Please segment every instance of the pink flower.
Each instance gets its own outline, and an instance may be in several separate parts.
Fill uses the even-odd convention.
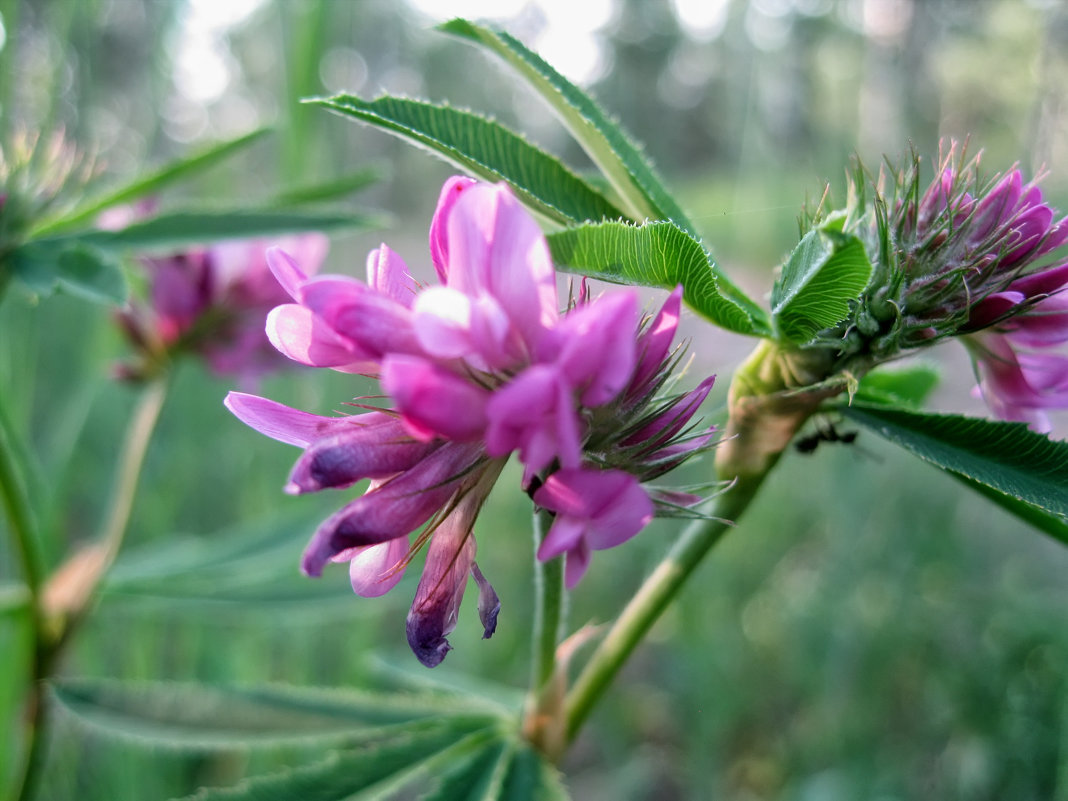
[[[430,230],[430,255],[441,284],[419,287],[398,255],[383,244],[368,258],[366,283],[342,276],[307,277],[297,261],[279,249],[268,252],[267,262],[292,301],[276,307],[266,319],[269,339],[282,353],[305,364],[378,377],[391,408],[338,419],[316,417],[257,397],[231,393],[226,404],[242,421],[268,435],[303,448],[286,488],[294,493],[346,487],[369,478],[369,488],[320,524],[303,555],[303,571],[316,577],[332,561],[349,560],[353,589],[362,596],[380,595],[395,585],[417,550],[427,546],[426,562],[407,621],[408,641],[419,660],[431,667],[443,660],[469,575],[477,582],[485,637],[495,629],[499,600],[475,563],[474,523],[479,510],[512,451],[524,465],[524,486],[539,484],[543,505],[559,513],[555,533],[540,559],[566,553],[572,586],[588,565],[590,551],[618,544],[636,534],[658,510],[669,513],[700,499],[687,493],[648,492],[640,485],[710,445],[711,431],[693,432],[690,421],[711,385],[711,378],[691,393],[655,398],[676,358],[670,353],[682,292],[675,291],[651,325],[640,322],[636,292],[627,289],[591,300],[583,288],[578,304],[559,313],[554,270],[543,234],[509,189],[453,177],[443,188]],[[593,491],[588,505],[563,502],[566,488]]]
[[[141,363],[125,367],[123,374],[138,378],[159,369],[160,361],[189,351],[202,357],[215,373],[250,379],[284,365],[262,331],[267,312],[286,298],[264,259],[268,243],[254,240],[223,242],[209,248],[143,260],[150,282],[150,304],[132,306],[121,314],[119,321],[140,352]],[[328,239],[316,233],[286,238],[275,242],[295,252],[313,272],[326,256]]]

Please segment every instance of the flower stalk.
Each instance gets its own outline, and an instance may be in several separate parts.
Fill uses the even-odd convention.
[[[563,586],[564,576],[563,559],[558,558],[542,561],[535,558],[535,603],[532,641],[533,645],[530,691],[532,699],[538,695],[552,676],[555,666],[557,646],[561,639],[564,625],[564,600]],[[533,519],[535,553],[544,541],[553,521],[553,514],[545,509],[536,509]]]
[[[771,340],[763,340],[736,373],[729,392],[729,416],[725,440],[716,449],[717,477],[730,486],[715,498],[708,519],[698,520],[688,526],[662,562],[653,571],[607,633],[581,671],[564,701],[566,742],[573,741],[590,712],[643,638],[682,589],[688,578],[750,504],[764,480],[796,434],[823,401],[846,390],[852,381],[847,377],[827,377],[821,353],[787,350]]]

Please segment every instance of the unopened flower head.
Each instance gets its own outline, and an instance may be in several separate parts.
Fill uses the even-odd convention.
[[[185,353],[197,354],[219,375],[237,376],[245,382],[288,363],[271,345],[263,331],[265,317],[271,309],[288,298],[267,267],[265,253],[270,246],[282,246],[299,255],[309,272],[315,272],[325,257],[330,242],[323,234],[305,234],[268,242],[260,240],[236,240],[161,257],[149,257],[141,260],[148,283],[147,303],[133,303],[118,315],[121,326],[138,352],[137,361],[120,367],[120,375],[129,378],[144,378],[158,371],[168,360]]]
[[[322,523],[304,552],[303,571],[317,576],[330,561],[349,561],[353,590],[363,596],[380,595],[394,586],[417,551],[426,546],[425,566],[407,622],[408,644],[423,663],[432,667],[443,660],[469,575],[479,586],[479,611],[487,638],[495,628],[500,601],[475,562],[474,520],[509,456],[516,452],[524,468],[523,487],[556,517],[538,554],[541,560],[567,554],[567,583],[573,587],[589,565],[591,551],[618,545],[638,532],[659,512],[680,512],[700,500],[697,496],[642,486],[711,444],[712,430],[696,430],[691,419],[712,385],[710,378],[690,392],[664,397],[678,354],[672,347],[682,293],[676,290],[653,320],[641,321],[636,292],[624,289],[591,300],[585,290],[561,314],[553,265],[544,235],[508,188],[455,177],[444,185],[430,229],[430,255],[440,283],[424,287],[414,280],[400,256],[384,245],[369,254],[366,282],[335,274],[308,278],[298,261],[278,249],[268,253],[269,265],[295,302],[278,307],[268,316],[268,335],[279,350],[300,363],[377,377],[391,406],[345,417],[319,417],[254,396],[231,393],[226,404],[241,420],[267,435],[303,448],[286,489],[293,494],[348,486],[369,478],[369,489]]]
[[[1046,427],[1043,409],[1068,407],[1068,359],[1045,351],[1068,340],[1068,265],[1056,256],[1068,240],[1068,222],[1044,201],[1038,184],[1026,182],[1017,167],[984,183],[978,177],[979,158],[969,159],[954,144],[939,161],[935,180],[925,188],[920,183],[918,158],[896,173],[884,170],[873,184],[860,170],[852,183],[844,228],[864,240],[875,269],[872,280],[847,322],[820,337],[822,344],[837,348],[842,361],[872,365],[950,337],[961,337],[976,361],[983,396],[999,416]]]

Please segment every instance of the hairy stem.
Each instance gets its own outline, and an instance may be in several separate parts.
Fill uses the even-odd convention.
[[[530,689],[531,695],[537,695],[551,678],[554,670],[556,650],[560,640],[563,621],[563,558],[555,558],[543,563],[535,557],[535,612],[532,641],[533,645]],[[553,519],[552,513],[539,508],[534,515],[535,554],[547,534]]]

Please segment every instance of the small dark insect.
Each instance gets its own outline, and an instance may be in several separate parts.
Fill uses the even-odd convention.
[[[817,426],[817,430],[811,434],[798,439],[795,443],[795,448],[800,454],[812,454],[822,442],[833,443],[852,444],[857,440],[858,432],[854,431],[838,432],[833,424],[827,423],[826,427]]]

